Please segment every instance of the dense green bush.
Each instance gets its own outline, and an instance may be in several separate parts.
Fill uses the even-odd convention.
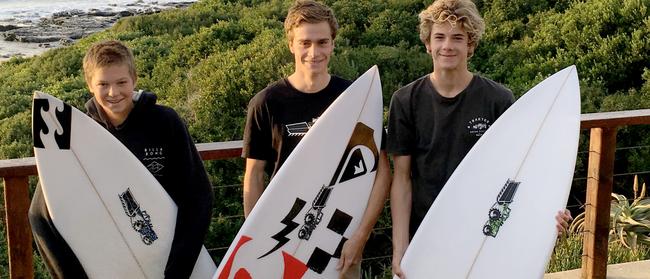
[[[175,108],[187,122],[191,133],[197,142],[227,141],[241,139],[247,102],[252,96],[273,81],[293,71],[293,60],[284,37],[282,24],[292,0],[205,0],[184,9],[122,19],[110,29],[84,38],[72,46],[53,50],[31,59],[16,58],[0,64],[0,159],[32,156],[30,121],[31,94],[35,90],[46,91],[81,109],[89,96],[81,70],[81,62],[85,49],[94,42],[107,39],[120,39],[133,48],[139,73],[138,88],[156,92],[161,103]],[[582,89],[583,112],[590,112],[650,108],[650,23],[649,0],[490,0],[477,1],[487,23],[487,31],[470,63],[471,69],[506,85],[518,96],[550,74],[572,64],[577,65]],[[421,0],[357,0],[342,1],[326,0],[336,13],[341,26],[330,68],[333,73],[352,80],[374,64],[379,65],[383,85],[384,105],[386,109],[392,92],[432,70],[431,59],[426,53],[417,33],[417,14],[432,2]],[[214,219],[206,245],[216,260],[220,259],[242,221],[240,184],[243,164],[241,159],[205,162],[217,195]],[[386,211],[366,253],[381,260],[364,262],[365,273],[371,277],[382,273],[382,268],[391,264],[383,256],[390,254],[390,221]],[[650,170],[650,148],[617,152],[617,173]],[[619,146],[650,145],[647,127],[621,129],[619,136]],[[579,159],[577,175],[584,175],[584,159]],[[584,182],[575,187],[584,191]]]

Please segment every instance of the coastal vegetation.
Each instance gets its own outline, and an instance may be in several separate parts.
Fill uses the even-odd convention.
[[[207,0],[197,2],[188,8],[149,15],[123,18],[111,28],[79,40],[73,45],[52,50],[34,58],[15,58],[0,64],[0,160],[33,156],[31,134],[31,97],[34,90],[49,92],[79,109],[89,97],[81,70],[81,58],[89,45],[100,40],[117,39],[126,42],[134,51],[138,73],[138,88],[155,92],[161,103],[176,109],[186,122],[196,142],[241,140],[247,104],[251,97],[270,83],[293,72],[293,59],[288,49],[282,23],[291,0]],[[471,70],[505,84],[518,97],[544,78],[565,67],[576,64],[580,79],[583,113],[650,108],[650,0],[477,0],[477,4],[487,23],[486,32],[470,62]],[[384,105],[387,110],[392,92],[432,70],[431,61],[418,37],[418,13],[432,1],[418,0],[358,0],[340,1],[326,0],[334,10],[341,25],[331,63],[331,73],[352,80],[376,63],[379,67],[383,87]],[[215,189],[216,200],[214,217],[206,244],[215,260],[219,262],[242,222],[241,193],[242,159],[205,161]],[[650,131],[647,127],[621,128],[618,139],[619,146],[632,147],[616,153],[616,173],[650,171]],[[364,273],[367,278],[384,278],[390,265],[390,221],[388,208],[382,216],[367,247]],[[586,154],[580,153],[576,170],[576,178],[569,203],[575,215],[584,199]],[[630,176],[616,178],[615,193],[629,194]],[[0,251],[0,272],[6,274],[7,259],[5,251]],[[647,172],[640,178],[649,182]],[[581,150],[587,149],[583,138]]]

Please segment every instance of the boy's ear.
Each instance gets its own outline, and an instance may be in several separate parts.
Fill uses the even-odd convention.
[[[468,45],[468,58],[471,58],[474,54],[476,47],[476,43],[473,43],[473,42]]]

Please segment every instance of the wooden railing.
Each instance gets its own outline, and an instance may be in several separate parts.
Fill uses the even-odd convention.
[[[606,279],[610,204],[613,180],[613,168],[617,129],[622,126],[650,124],[650,110],[641,110],[587,114],[583,114],[581,120],[581,129],[591,129],[590,136],[588,172],[587,179],[586,215],[584,235],[584,248],[582,266],[582,278]],[[32,237],[27,215],[30,202],[28,181],[30,176],[37,175],[34,157],[0,161],[0,175],[4,180],[4,186],[7,236],[10,274],[11,278],[33,278]],[[197,144],[197,148],[203,160],[217,160],[238,157],[241,153],[242,141]]]

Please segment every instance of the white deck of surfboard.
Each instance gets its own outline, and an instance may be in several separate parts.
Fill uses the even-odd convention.
[[[93,120],[72,107],[71,127],[69,131],[64,131],[55,114],[55,110],[63,111],[64,102],[44,93],[36,92],[33,98],[49,100],[49,110],[38,112],[47,124],[49,132],[33,136],[42,138],[45,148],[35,148],[35,153],[39,176],[45,199],[55,226],[74,252],[90,278],[163,278],[174,232],[177,207],[158,182],[133,154],[107,131]],[[142,240],[141,235],[132,228],[131,220],[126,214],[118,195],[125,192],[129,188],[141,208],[149,214],[154,230],[158,237],[151,245],[146,245]],[[216,267],[204,247],[196,264],[192,278],[210,278],[216,271]],[[60,150],[54,138],[54,134],[70,133],[70,150]]]
[[[578,147],[580,103],[579,84],[575,66],[571,66],[551,76],[526,93],[489,128],[456,169],[431,207],[408,248],[401,264],[403,270],[408,279],[433,278],[453,279],[458,278],[542,278],[557,235],[554,216],[565,207],[570,190]],[[495,237],[484,235],[482,230],[488,219],[488,213],[508,178],[521,183],[510,206],[512,210]]]
[[[325,111],[291,154],[272,180],[238,233],[220,265],[217,274],[218,278],[233,278],[236,272],[245,270],[254,278],[338,278],[338,272],[335,268],[339,260],[333,258],[321,274],[310,269],[303,275],[284,268],[289,265],[283,257],[283,253],[290,255],[303,264],[306,264],[317,247],[333,255],[343,236],[327,228],[335,210],[340,210],[354,217],[342,235],[349,238],[354,231],[358,227],[370,194],[376,171],[371,171],[376,164],[371,151],[367,147],[360,148],[368,171],[365,175],[335,185],[323,210],[323,219],[314,231],[309,240],[301,240],[298,236],[301,226],[305,224],[305,216],[311,208],[322,186],[329,184],[343,155],[357,123],[362,123],[374,130],[371,135],[378,149],[381,141],[382,131],[382,107],[381,86],[376,65],[360,77]],[[307,202],[293,218],[283,222],[294,204],[297,197]],[[269,255],[259,258],[279,244],[277,239],[284,239],[287,243]],[[244,235],[253,239],[243,245],[233,254],[236,245]],[[293,225],[286,233],[278,233]],[[225,265],[230,258],[232,266]]]

